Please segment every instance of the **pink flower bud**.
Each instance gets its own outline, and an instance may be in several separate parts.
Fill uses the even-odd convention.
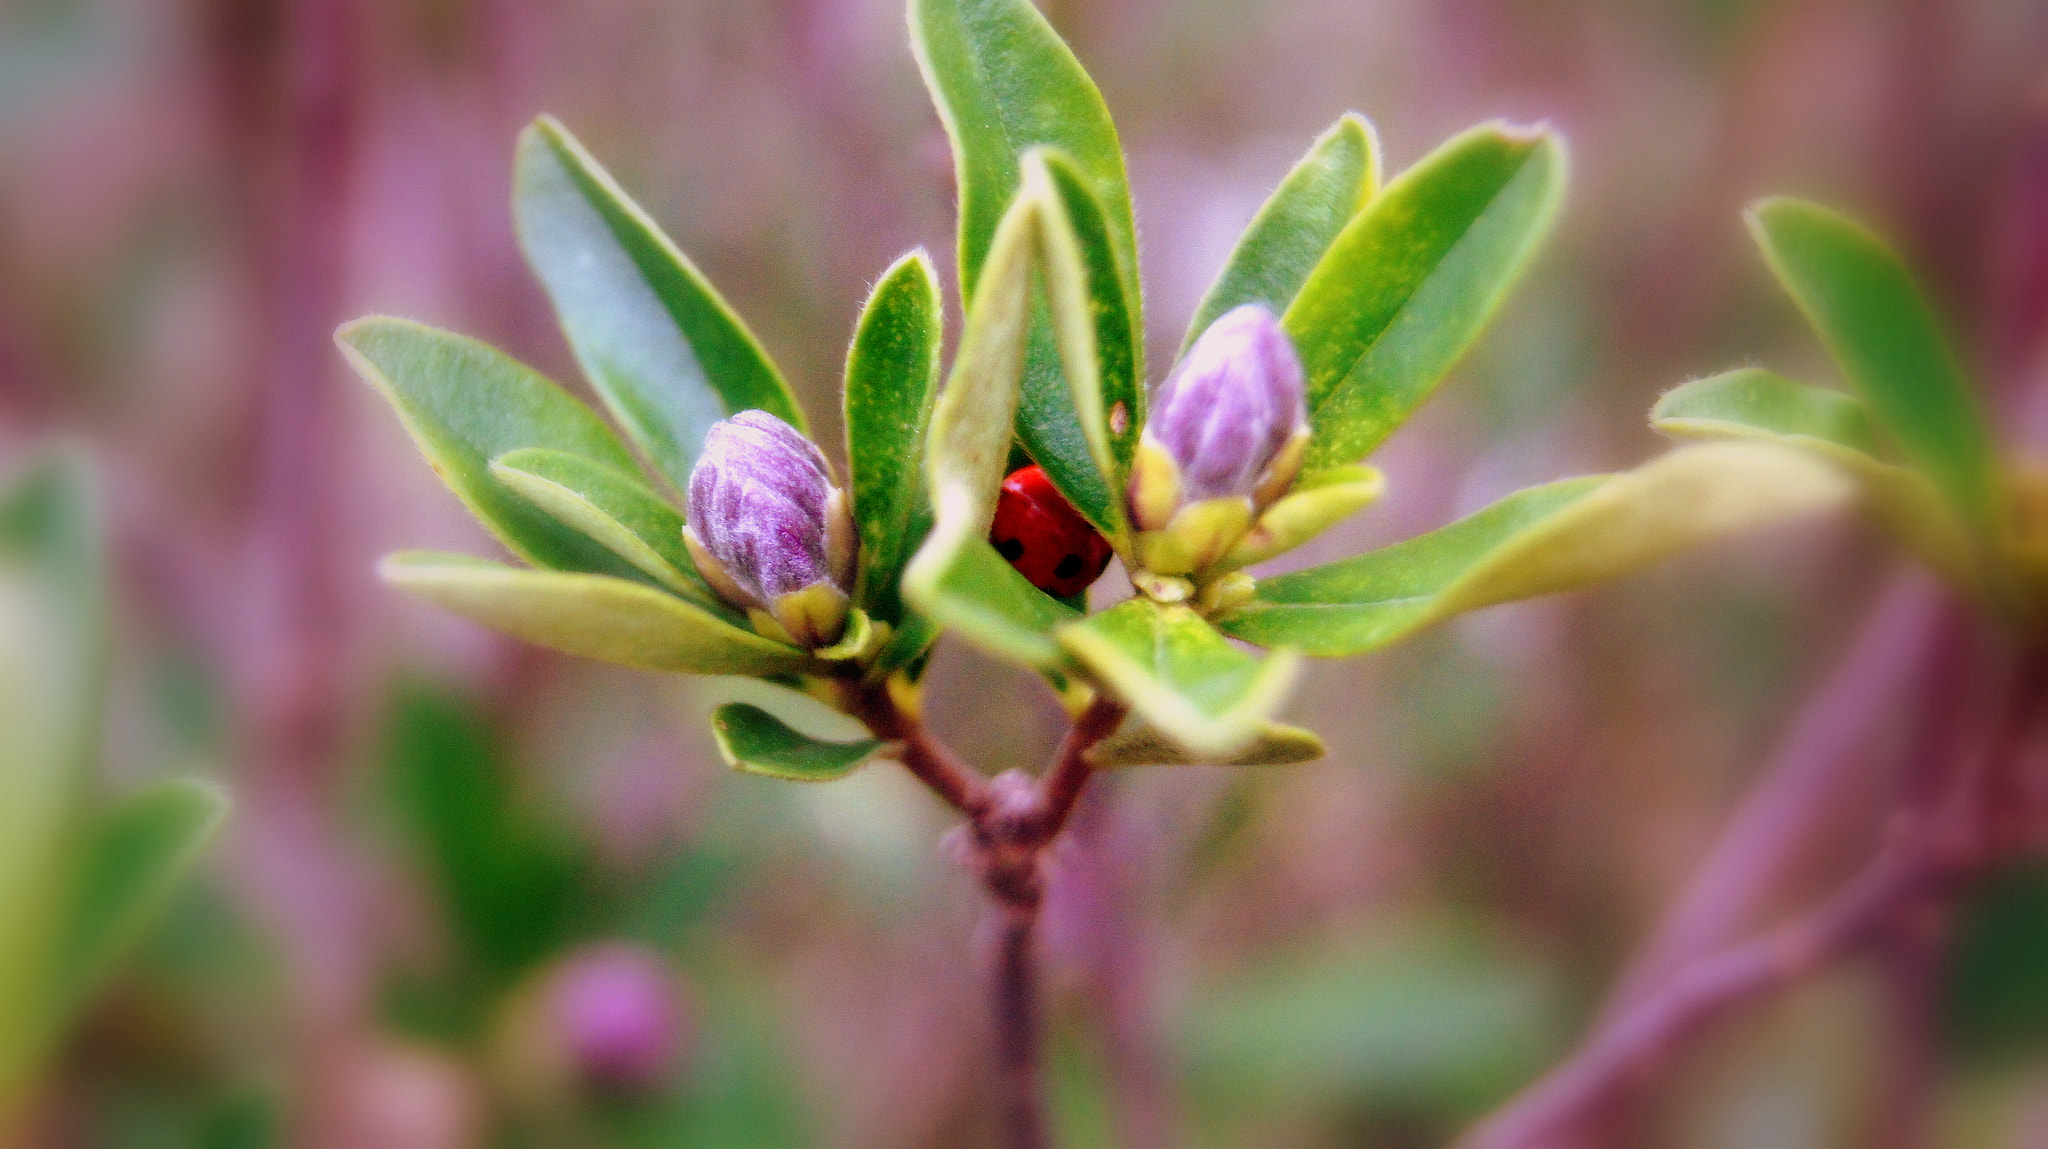
[[[670,970],[657,955],[628,943],[608,943],[570,955],[552,975],[546,1001],[569,1064],[582,1081],[601,1090],[643,1092],[659,1088],[676,1068],[686,1040],[686,1021],[678,988]]]
[[[1144,433],[1178,465],[1180,499],[1186,503],[1235,494],[1253,498],[1269,466],[1306,424],[1304,373],[1296,352],[1277,319],[1261,305],[1246,303],[1218,318],[1197,340],[1154,399]]]

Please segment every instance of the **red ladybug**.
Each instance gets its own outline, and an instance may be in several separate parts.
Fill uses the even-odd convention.
[[[1102,574],[1113,552],[1109,542],[1061,495],[1038,465],[1030,465],[1011,473],[1002,484],[989,536],[997,551],[1039,589],[1062,599],[1083,592]]]

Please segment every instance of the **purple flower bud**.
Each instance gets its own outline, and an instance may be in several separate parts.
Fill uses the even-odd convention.
[[[652,953],[627,943],[608,943],[568,956],[553,974],[547,996],[548,1008],[568,1062],[581,1081],[601,1089],[630,1092],[659,1088],[675,1068],[685,1045],[687,1024],[677,985],[664,962]]]
[[[755,601],[736,605],[770,607],[783,596],[824,581],[846,590],[832,539],[835,493],[825,459],[817,447],[782,420],[762,410],[748,410],[713,425],[689,479],[687,519],[697,541],[743,594]]]
[[[1269,465],[1306,425],[1304,375],[1296,352],[1277,319],[1261,305],[1246,304],[1229,311],[1204,331],[1154,399],[1145,432],[1178,466],[1181,500],[1188,502],[1233,495],[1253,497]]]

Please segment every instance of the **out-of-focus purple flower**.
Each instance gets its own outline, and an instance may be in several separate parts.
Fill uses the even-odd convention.
[[[713,425],[689,480],[686,539],[706,581],[737,608],[764,612],[802,645],[816,645],[836,639],[852,577],[853,528],[843,493],[834,486],[825,459],[817,447],[782,420],[764,411],[748,410]]]
[[[626,943],[607,943],[569,956],[553,974],[546,995],[548,1012],[578,1079],[603,1091],[645,1092],[662,1086],[679,1062],[687,1037],[687,1022],[677,984],[665,963],[653,953]]]
[[[1183,502],[1237,495],[1253,497],[1268,467],[1306,425],[1304,375],[1298,356],[1277,319],[1261,305],[1246,303],[1218,318],[1198,339],[1155,398],[1144,433],[1176,463]]]

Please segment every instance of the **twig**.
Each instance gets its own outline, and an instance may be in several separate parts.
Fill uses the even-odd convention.
[[[1128,712],[1127,706],[1103,692],[1077,718],[1062,742],[1041,784],[1037,816],[1029,831],[1041,845],[1055,838],[1071,817],[1075,803],[1095,771],[1087,757],[1088,751],[1116,730]]]
[[[1910,570],[1895,578],[1824,687],[1803,710],[1764,772],[1652,937],[1638,952],[1596,1024],[1604,1024],[1688,964],[1733,942],[1810,841],[1816,820],[1830,816],[1839,806],[1842,787],[1862,783],[1861,755],[1879,718],[1894,702],[1933,634],[1940,593],[1924,574]]]
[[[1042,1149],[1046,1136],[1039,1089],[1040,1023],[1038,1008],[1036,933],[1043,897],[1043,860],[1046,849],[1066,826],[1093,772],[1087,753],[1121,724],[1128,708],[1101,694],[1077,717],[1036,786],[1017,771],[989,780],[959,760],[884,686],[848,685],[845,706],[878,737],[899,744],[899,758],[911,773],[968,818],[969,861],[993,903],[1001,934],[993,986],[998,1078],[1005,1143],[1012,1149]]]
[[[1532,1149],[1557,1143],[1554,1139],[1648,1072],[1674,1045],[1737,1005],[1819,969],[1877,938],[1906,903],[1935,889],[1944,872],[1936,853],[1911,836],[1895,840],[1829,902],[1776,930],[1694,962],[1658,990],[1645,996],[1614,1024],[1601,1030],[1563,1065],[1468,1137],[1469,1149]]]
[[[1005,1145],[1012,1149],[1041,1149],[1047,1142],[1039,1087],[1040,1035],[1035,937],[1038,916],[1036,904],[1027,909],[1007,905],[999,907],[1002,931],[995,982],[996,1036],[1000,1106]]]

